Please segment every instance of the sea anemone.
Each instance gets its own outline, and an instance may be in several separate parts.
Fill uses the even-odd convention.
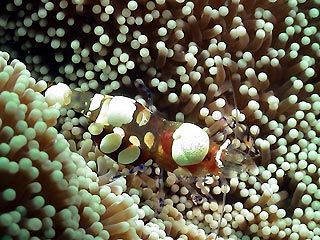
[[[142,100],[131,82],[140,77],[153,93],[154,104],[168,119],[195,123],[207,129],[214,136],[216,132],[218,119],[230,115],[238,119],[254,134],[253,130],[258,128],[259,132],[254,145],[261,156],[255,159],[260,171],[259,177],[261,181],[247,173],[230,180],[225,211],[218,236],[226,238],[301,239],[311,238],[317,239],[319,235],[319,177],[320,87],[318,80],[320,48],[319,27],[319,1],[276,0],[262,1],[186,1],[182,0],[130,1],[48,1],[21,1],[3,2],[6,10],[0,14],[0,49],[7,51],[15,58],[23,59],[34,78],[55,82],[64,82],[72,88],[80,87],[82,91],[99,92],[103,94],[121,94]],[[123,168],[99,152],[87,130],[88,120],[68,108],[50,113],[48,119],[37,111],[33,114],[43,117],[49,129],[48,134],[55,134],[62,143],[54,147],[69,148],[75,161],[82,166],[81,177],[73,178],[70,188],[78,200],[86,197],[71,188],[83,182],[90,181],[100,189],[104,182],[117,197],[128,193],[135,201],[122,206],[126,209],[138,205],[138,217],[133,217],[128,231],[142,238],[168,237],[186,239],[194,239],[196,231],[200,239],[213,238],[219,222],[222,187],[214,176],[202,184],[218,197],[214,200],[195,206],[188,191],[169,173],[165,180],[166,205],[159,216],[153,217],[152,209],[156,198],[156,184],[148,172],[132,176],[138,182],[130,183],[120,179],[110,185],[107,180],[113,174]],[[9,151],[10,139],[28,145],[28,135],[24,132],[5,130],[4,135],[3,162],[14,164]],[[10,108],[11,117],[4,111],[1,120],[13,128],[11,121],[23,119],[25,115],[16,113]],[[44,82],[33,80],[37,98],[45,87]],[[89,228],[74,224],[73,229],[83,233]],[[44,148],[42,152],[52,159],[56,156]],[[11,105],[17,105],[20,96],[14,95]],[[80,223],[87,221],[77,204],[78,215],[83,217]],[[12,87],[7,90],[1,88],[1,94],[14,91]],[[7,190],[2,196],[12,196],[13,190]],[[36,211],[32,216],[39,220],[42,215]],[[49,199],[60,199],[59,195],[53,194]],[[14,189],[14,182],[3,189]],[[60,219],[53,219],[52,223],[61,224]],[[66,208],[77,203],[69,203],[60,208]],[[43,106],[31,105],[47,112]],[[107,229],[101,220],[100,228]],[[12,154],[21,154],[18,148]],[[61,168],[67,163],[61,159]],[[87,194],[97,194],[88,190],[86,185]],[[29,113],[26,107],[22,107],[25,113]]]
[[[44,238],[85,239],[92,239],[97,236],[106,239],[117,239],[122,238],[139,239],[135,230],[136,222],[139,218],[138,208],[135,202],[139,200],[124,193],[125,185],[118,181],[117,186],[105,185],[87,165],[83,157],[76,153],[70,151],[69,146],[63,135],[58,133],[54,127],[61,112],[53,107],[54,102],[46,102],[44,97],[41,93],[48,85],[43,81],[36,82],[30,75],[24,64],[15,59],[10,62],[8,53],[0,52],[0,76],[1,82],[0,105],[3,110],[0,116],[1,121],[0,132],[0,171],[3,178],[1,185],[1,202],[0,225],[1,236],[7,238],[28,239],[34,237]]]

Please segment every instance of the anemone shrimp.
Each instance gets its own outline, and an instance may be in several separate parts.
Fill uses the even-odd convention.
[[[195,178],[204,181],[207,176],[218,176],[226,189],[228,185],[226,179],[238,177],[240,173],[250,171],[253,175],[258,175],[258,169],[251,155],[255,150],[253,146],[254,139],[249,136],[247,127],[238,121],[241,114],[236,108],[232,117],[221,116],[217,123],[218,127],[202,128],[195,124],[172,121],[163,118],[135,100],[124,96],[112,96],[72,90],[65,84],[59,83],[48,88],[45,94],[46,98],[57,101],[62,106],[66,106],[79,112],[88,118],[91,122],[88,129],[100,151],[119,163],[125,165],[134,166],[135,171],[143,171],[145,163],[151,159],[162,169],[173,173],[179,181],[183,183],[189,191],[194,202],[198,203],[202,201],[202,194],[198,192],[194,184]],[[210,192],[200,184],[201,191],[209,200],[213,198]],[[221,217],[218,226],[218,233],[226,199],[227,189],[223,194]],[[254,126],[250,130],[255,137],[258,133],[258,128]],[[113,177],[113,179],[126,175],[121,173]],[[234,132],[235,138],[229,138],[230,132]]]

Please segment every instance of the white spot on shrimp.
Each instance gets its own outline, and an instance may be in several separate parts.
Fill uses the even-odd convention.
[[[134,136],[130,136],[129,139],[130,143],[134,145],[139,147],[140,146],[140,142],[138,138],[139,137]]]
[[[155,139],[154,135],[150,132],[147,132],[144,137],[144,142],[149,149],[151,149],[154,143]]]
[[[93,111],[99,108],[101,103],[104,98],[104,96],[100,94],[95,94],[91,101],[89,108],[89,111]]]
[[[185,166],[197,164],[201,162],[207,154],[209,150],[209,137],[205,131],[196,125],[189,123],[184,123],[173,133],[172,156],[175,162],[180,166]]]
[[[119,134],[115,133],[109,133],[111,134],[107,134],[101,141],[100,146],[100,150],[104,153],[109,154],[107,153],[111,153],[117,150],[120,146],[122,142],[122,138]]]
[[[133,115],[136,109],[135,102],[135,100],[126,97],[120,96],[115,96],[117,97],[113,97],[109,104],[109,107],[107,117],[107,122],[111,125],[116,127],[120,127],[124,124],[126,124],[130,123],[133,119]]]
[[[89,130],[90,134],[95,135],[100,135],[98,134],[102,133],[103,129],[104,126],[102,124],[93,122],[93,123],[90,124],[88,128],[88,132]]]
[[[95,122],[98,123],[102,124],[103,125],[109,125],[108,120],[109,109],[110,101],[112,99],[106,99],[103,103],[100,110],[99,114]]]
[[[145,110],[140,111],[137,116],[136,121],[139,126],[142,126],[147,124],[151,116],[150,110],[149,112],[147,109],[143,109]]]
[[[118,156],[118,162],[121,164],[130,164],[137,160],[140,154],[140,148],[134,145],[132,145],[128,147],[120,152]]]

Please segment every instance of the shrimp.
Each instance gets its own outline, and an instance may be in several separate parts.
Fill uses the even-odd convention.
[[[227,184],[225,179],[236,177],[242,172],[256,170],[256,166],[250,154],[253,149],[253,140],[248,137],[246,127],[238,122],[236,113],[234,118],[223,117],[219,120],[222,127],[213,137],[209,136],[210,129],[204,129],[192,123],[186,123],[167,120],[133,99],[122,96],[112,96],[72,90],[65,84],[59,83],[48,88],[45,94],[46,98],[55,98],[60,105],[67,106],[81,113],[89,119],[91,123],[88,129],[101,152],[107,155],[120,164],[136,166],[141,166],[151,159],[162,169],[174,173],[180,181],[184,183],[192,195],[195,202],[199,202],[203,199],[188,179],[201,178],[203,179],[208,176],[219,176],[223,184]],[[237,133],[235,138],[231,140],[225,132],[226,127]],[[247,154],[240,148],[242,138],[248,150]],[[214,140],[215,135],[222,135],[222,141]],[[206,197],[212,198],[209,192],[203,187]],[[227,193],[223,192],[223,207]]]

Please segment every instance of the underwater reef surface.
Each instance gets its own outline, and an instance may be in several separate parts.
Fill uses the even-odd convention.
[[[135,1],[111,0],[89,1],[82,0],[38,1],[1,1],[0,24],[0,145],[0,203],[0,235],[6,239],[215,239],[257,239],[320,239],[320,177],[320,91],[319,74],[320,64],[319,1],[233,0],[228,1],[140,0]],[[215,197],[195,205],[188,189],[172,174],[166,173],[164,179],[164,206],[159,214],[155,213],[158,201],[157,169],[148,169],[143,172],[126,176],[110,182],[111,177],[126,169],[99,151],[88,130],[89,122],[87,118],[68,108],[56,109],[54,101],[45,98],[43,94],[48,85],[61,82],[85,92],[128,96],[146,104],[144,98],[132,83],[139,77],[152,92],[153,103],[168,120],[194,123],[206,129],[215,138],[221,116],[238,118],[250,130],[259,128],[259,135],[254,138],[255,162],[259,169],[258,177],[243,171],[239,177],[229,179],[224,213],[220,223],[223,189],[219,176],[213,176],[201,184]],[[203,186],[196,185],[196,189],[200,192]],[[236,108],[241,114],[234,114]]]

